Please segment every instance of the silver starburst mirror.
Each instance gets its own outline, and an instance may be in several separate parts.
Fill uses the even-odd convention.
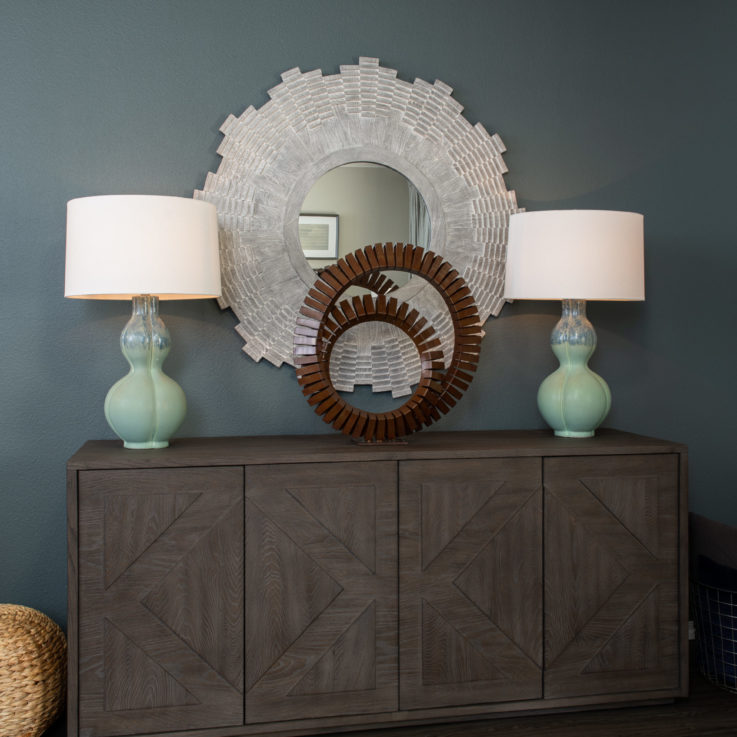
[[[282,73],[282,82],[269,91],[270,100],[259,109],[249,107],[239,116],[228,116],[221,128],[224,138],[217,152],[223,158],[217,172],[208,174],[204,188],[194,197],[215,203],[219,215],[223,294],[220,307],[230,307],[240,321],[236,329],[244,341],[243,350],[253,359],[293,365],[293,337],[295,318],[317,276],[301,247],[299,225],[306,197],[319,178],[340,166],[367,161],[403,174],[425,204],[430,243],[420,244],[452,264],[474,295],[481,325],[502,308],[508,216],[518,210],[515,194],[504,185],[503,143],[497,134],[490,135],[480,123],[472,125],[462,116],[462,107],[452,96],[452,88],[440,81],[430,84],[418,78],[412,83],[399,79],[396,70],[381,67],[377,58],[360,57],[358,64],[341,66],[338,74],[323,75],[320,69],[304,73],[297,68]],[[420,378],[420,359],[410,339],[385,323],[370,323],[347,332],[333,350],[331,373],[336,389],[350,391],[357,384],[370,384],[374,391],[391,391],[395,397],[409,394]],[[428,318],[439,338],[446,357],[453,354],[454,327],[444,301],[422,280],[410,279],[396,290],[396,297]]]

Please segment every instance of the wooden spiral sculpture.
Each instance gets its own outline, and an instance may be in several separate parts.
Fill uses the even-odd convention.
[[[482,331],[478,310],[466,282],[450,264],[434,253],[412,245],[385,243],[366,247],[342,258],[321,272],[300,309],[294,336],[294,355],[298,381],[308,402],[327,424],[354,438],[369,441],[393,440],[430,425],[453,407],[470,383],[478,363]],[[336,342],[348,330],[362,322],[381,321],[397,326],[412,340],[420,357],[421,379],[411,397],[397,409],[378,413],[358,409],[347,402],[333,386],[330,376],[330,357]],[[395,284],[380,273],[385,269],[409,272],[423,278],[439,292],[449,310],[454,330],[453,355],[446,369],[440,342],[431,324],[415,309],[391,296]],[[350,286],[365,286],[375,293],[341,301],[341,297]]]

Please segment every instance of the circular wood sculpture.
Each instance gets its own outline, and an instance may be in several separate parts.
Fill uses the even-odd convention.
[[[407,435],[433,423],[451,408],[469,385],[477,366],[483,332],[477,307],[466,282],[451,265],[440,256],[412,245],[386,243],[368,246],[344,257],[322,271],[303,302],[294,333],[294,358],[299,383],[309,403],[325,422],[347,435],[369,441],[390,440]],[[333,348],[342,335],[359,324],[376,321],[388,323],[402,330],[412,341],[420,357],[421,373],[419,383],[410,398],[397,409],[378,413],[358,409],[347,402],[334,387],[330,374],[330,361]],[[414,308],[390,295],[394,283],[381,277],[384,269],[406,271],[423,278],[440,294],[450,313],[454,338],[452,358],[446,367],[440,341],[432,325]],[[376,293],[340,300],[342,296],[350,286],[366,286]]]

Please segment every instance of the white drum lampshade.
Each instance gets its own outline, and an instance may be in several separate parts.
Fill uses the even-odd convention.
[[[505,298],[512,299],[558,300],[569,299],[598,300],[644,300],[644,252],[643,215],[630,212],[588,210],[559,210],[517,213],[510,216],[505,288]]]
[[[67,204],[67,223],[65,297],[96,299],[130,299],[136,295],[151,294],[163,299],[183,299],[219,297],[221,293],[217,216],[216,208],[212,203],[179,197],[132,195],[112,195],[77,198]]]

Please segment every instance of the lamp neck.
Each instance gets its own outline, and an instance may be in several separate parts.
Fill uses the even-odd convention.
[[[132,298],[132,314],[121,335],[121,348],[128,361],[141,366],[145,363],[150,366],[156,364],[160,366],[170,349],[171,342],[169,332],[159,316],[159,297],[152,295],[137,295]]]
[[[563,299],[561,303],[562,305],[562,317],[567,317],[572,319],[579,318],[586,319],[586,300],[572,299]]]
[[[562,303],[562,315],[551,334],[551,345],[566,343],[570,345],[584,345],[592,347],[596,347],[596,334],[592,324],[587,318],[586,311],[586,300],[564,299]]]
[[[158,315],[159,309],[159,296],[145,294],[143,295],[137,295],[132,297],[132,314],[141,316],[152,315]]]

